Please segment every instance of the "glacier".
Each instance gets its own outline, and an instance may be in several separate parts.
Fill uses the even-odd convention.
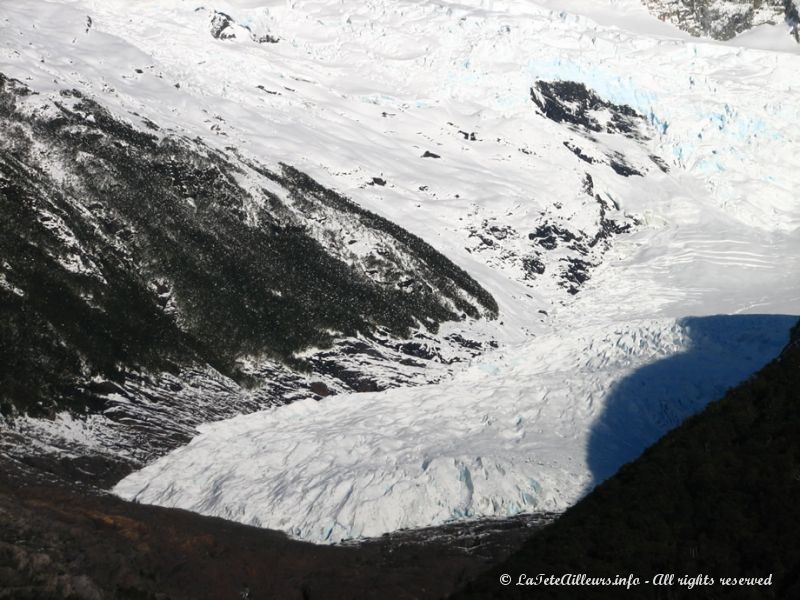
[[[475,364],[445,384],[297,402],[285,407],[203,426],[193,442],[120,482],[114,492],[132,500],[182,508],[263,527],[283,530],[295,537],[316,542],[338,542],[359,537],[372,537],[396,530],[442,524],[457,519],[510,516],[523,512],[559,512],[576,502],[591,486],[637,455],[655,439],[766,362],[785,345],[786,332],[796,321],[795,316],[720,319],[709,326],[700,319],[665,319],[572,329],[568,343],[561,332],[553,333]],[[690,353],[692,358],[643,377],[635,375],[641,368]],[[618,405],[610,415],[604,412],[612,402]]]
[[[297,401],[289,405],[201,426],[193,441],[124,478],[112,490],[123,498],[190,510],[284,531],[295,537],[325,544],[450,521],[564,509],[671,428],[759,368],[780,350],[800,305],[800,164],[797,92],[800,51],[783,24],[767,25],[727,42],[696,38],[652,17],[637,0],[374,1],[233,0],[205,5],[179,0],[131,5],[120,0],[48,2],[45,10],[23,3],[2,7],[0,70],[47,94],[71,86],[140,122],[168,123],[175,133],[262,160],[272,168],[291,163],[355,202],[413,232],[463,268],[496,297],[499,319],[444,324],[442,335],[461,334],[496,340],[498,348],[455,368],[453,376],[430,385]],[[645,117],[647,130],[638,137],[585,129],[546,118],[530,99],[536,81],[577,81],[608,102],[630,107]],[[558,239],[553,250],[542,249],[529,235],[545,223],[590,239],[602,224],[598,207],[633,227],[590,250],[588,276],[574,296],[562,285],[564,268],[574,256],[570,240]],[[212,36],[214,11],[231,16],[235,37]],[[620,155],[639,174],[626,177],[609,168],[609,159]],[[81,437],[80,424],[66,418],[54,423]],[[526,272],[524,258],[540,260],[542,273]],[[244,174],[242,187],[259,185]]]

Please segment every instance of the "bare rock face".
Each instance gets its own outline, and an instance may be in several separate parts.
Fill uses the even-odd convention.
[[[794,35],[797,40],[798,9],[795,0],[643,0],[648,9],[662,20],[669,21],[695,36],[708,36],[720,40],[728,40],[753,27],[769,23],[778,23],[786,21],[794,25]]]

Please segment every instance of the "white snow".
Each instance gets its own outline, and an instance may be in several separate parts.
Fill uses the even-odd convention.
[[[560,511],[576,501],[593,484],[593,475],[602,478],[642,451],[646,445],[777,353],[794,318],[781,317],[708,323],[665,319],[572,329],[567,336],[558,331],[480,362],[445,384],[331,398],[320,403],[313,400],[201,427],[201,434],[188,445],[123,480],[113,491],[126,498],[187,509],[260,526],[284,530],[293,536],[319,542],[335,542],[353,537],[372,536],[399,529],[439,524],[453,519],[511,515],[526,511]]]
[[[73,86],[137,123],[144,118],[274,166],[282,160],[422,237],[478,279],[499,301],[498,321],[468,324],[476,336],[492,335],[501,346],[440,385],[306,401],[206,426],[193,442],[123,480],[114,491],[124,497],[274,527],[311,541],[329,542],[462,518],[564,508],[669,428],[751,373],[780,350],[792,318],[771,315],[800,314],[800,165],[798,113],[800,46],[770,39],[768,25],[727,43],[695,39],[648,15],[637,0],[467,0],[460,2],[417,0],[226,1],[203,5],[177,0],[130,4],[121,0],[74,0],[69,2],[7,3],[0,7],[0,70],[48,95]],[[518,262],[529,233],[547,216],[581,230],[595,226],[596,202],[582,191],[585,173],[591,173],[596,191],[642,223],[633,233],[617,237],[576,298],[556,284],[559,253],[553,253],[544,276],[526,280]],[[629,104],[649,119],[654,137],[641,142],[602,133],[592,138],[540,116],[529,97],[535,80],[569,79],[584,83],[610,102]],[[277,44],[211,38],[210,10],[226,12],[238,23],[280,38]],[[563,146],[568,140],[595,157],[621,151],[645,176],[622,178],[602,164],[588,165]],[[481,250],[473,232],[485,222],[512,227],[517,233]],[[671,168],[665,175],[648,160],[649,153],[662,157]],[[364,237],[349,251],[360,253],[370,242]],[[366,185],[375,177],[386,179],[385,187]],[[426,150],[442,158],[421,158]]]

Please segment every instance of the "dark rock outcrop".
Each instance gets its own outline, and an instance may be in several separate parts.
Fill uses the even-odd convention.
[[[662,20],[669,21],[695,36],[706,36],[721,40],[728,40],[745,31],[761,24],[787,22],[793,26],[793,36],[800,43],[797,26],[800,21],[797,6],[793,0],[643,0],[650,11]]]

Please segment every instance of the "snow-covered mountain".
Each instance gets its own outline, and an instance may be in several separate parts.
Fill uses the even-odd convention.
[[[138,4],[77,0],[0,6],[0,197],[4,211],[0,282],[5,340],[3,450],[24,461],[45,455],[72,465],[74,476],[112,483],[133,466],[144,466],[113,488],[122,497],[183,508],[284,530],[304,539],[327,542],[459,519],[563,509],[670,428],[777,354],[800,307],[800,223],[796,77],[800,53],[785,21],[763,25],[726,43],[692,36],[654,17],[640,1],[297,1],[240,0],[207,5],[182,0]],[[108,475],[87,466],[86,457],[114,467]]]
[[[103,413],[88,446],[110,447],[140,461],[164,451],[197,424],[287,401],[298,388],[320,395],[343,389],[372,390],[415,381],[426,362],[448,363],[472,354],[482,343],[454,337],[435,338],[440,322],[497,316],[496,301],[468,275],[419,238],[321,186],[296,169],[283,165],[275,173],[256,163],[210,150],[195,140],[135,128],[119,120],[77,90],[62,90],[56,95],[40,94],[19,81],[2,78],[5,139],[0,159],[3,169],[3,270],[6,346],[3,394],[7,413],[39,417],[69,408],[61,417],[73,431],[71,413]],[[46,422],[23,419],[17,422],[19,433]],[[455,350],[443,359],[441,345],[449,343]],[[316,383],[302,372],[317,372]],[[329,349],[309,352],[310,345]]]

